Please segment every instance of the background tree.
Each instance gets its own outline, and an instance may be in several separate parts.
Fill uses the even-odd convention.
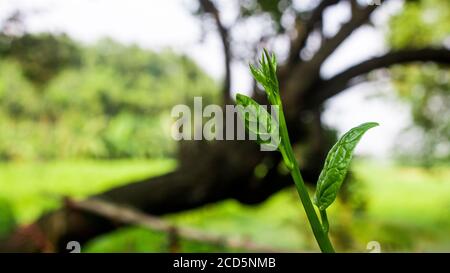
[[[443,41],[421,44],[411,48],[393,46],[391,51],[352,66],[329,78],[324,78],[320,73],[323,64],[342,43],[356,30],[364,25],[370,24],[371,16],[379,7],[354,0],[333,1],[329,0],[318,1],[311,7],[298,7],[290,1],[282,1],[275,5],[275,1],[253,0],[234,2],[238,6],[239,13],[234,22],[223,23],[220,11],[220,1],[199,0],[198,13],[204,18],[212,18],[222,40],[224,55],[225,76],[223,86],[223,103],[230,102],[231,61],[235,58],[250,58],[260,45],[269,45],[278,39],[289,36],[289,51],[280,58],[281,66],[279,71],[280,85],[288,122],[305,180],[311,182],[315,181],[321,168],[324,156],[331,143],[330,132],[326,129],[321,120],[323,105],[327,100],[348,88],[365,80],[368,73],[374,70],[388,68],[394,65],[416,62],[430,62],[447,66],[450,62],[450,51],[444,47]],[[246,142],[231,141],[201,142],[182,142],[179,151],[179,166],[174,172],[152,179],[146,179],[107,191],[97,197],[113,202],[135,207],[147,213],[158,215],[190,209],[229,198],[248,204],[255,204],[263,201],[277,191],[291,184],[289,177],[279,169],[280,159],[276,153],[261,153],[256,145]],[[90,214],[69,207],[45,215],[27,229],[42,235],[53,245],[62,249],[68,239],[82,242],[116,227],[113,223]],[[351,12],[351,17],[330,37],[322,30],[324,10],[338,4],[346,5]],[[257,40],[241,43],[233,40],[232,31],[254,18],[265,23]],[[40,246],[31,240],[26,240],[21,229],[0,244],[0,249],[38,251]],[[254,168],[264,164],[268,172],[262,177],[254,175]],[[259,102],[264,102],[256,85],[254,95]],[[311,47],[310,39],[319,41]],[[412,3],[406,2],[407,7]]]

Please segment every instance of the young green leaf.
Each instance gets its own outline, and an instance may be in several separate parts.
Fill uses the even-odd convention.
[[[320,210],[324,210],[333,203],[344,179],[351,161],[353,151],[359,141],[365,132],[371,128],[378,126],[378,123],[372,122],[364,123],[352,129],[343,135],[339,141],[332,147],[328,154],[323,168],[319,177],[314,198],[314,203]]]
[[[269,101],[273,104],[279,104],[277,99],[279,92],[279,85],[276,73],[277,65],[276,58],[274,54],[270,55],[265,49],[259,62],[259,67],[256,67],[250,64],[250,70],[255,80],[261,84],[264,88],[268,97]]]
[[[256,135],[256,140],[259,144],[272,145],[277,145],[280,141],[274,141],[273,142],[274,138],[279,138],[278,127],[278,123],[272,117],[267,110],[251,98],[241,94],[236,94],[236,100],[238,107],[238,111],[246,127],[250,134]],[[278,147],[272,147],[274,150]]]

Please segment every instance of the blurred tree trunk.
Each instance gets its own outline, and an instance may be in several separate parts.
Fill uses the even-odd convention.
[[[191,209],[210,203],[232,198],[246,204],[255,204],[260,203],[279,190],[292,184],[290,177],[279,168],[280,156],[275,152],[260,152],[257,144],[247,141],[194,141],[180,143],[179,168],[173,172],[159,177],[147,179],[109,190],[95,197],[137,208],[141,211],[154,215],[159,215]],[[314,183],[321,169],[325,155],[333,141],[321,122],[322,105],[328,99],[363,79],[365,74],[373,70],[407,62],[430,61],[446,65],[450,64],[450,52],[446,49],[428,48],[391,52],[353,66],[329,79],[323,79],[319,73],[323,63],[345,39],[361,26],[368,22],[371,14],[378,6],[361,6],[352,0],[352,16],[333,37],[324,37],[319,48],[311,59],[302,60],[299,53],[305,48],[307,38],[315,31],[321,31],[322,16],[325,9],[340,1],[324,1],[319,3],[306,19],[298,19],[297,36],[291,40],[289,56],[279,70],[280,85],[287,115],[288,126],[293,142],[299,144],[299,157],[302,174],[307,182]],[[63,251],[68,241],[74,240],[83,243],[94,237],[117,228],[118,224],[75,209],[68,204],[61,209],[43,216],[31,225],[19,228],[14,234],[0,242],[0,251]],[[219,11],[210,0],[199,0],[204,13],[212,15],[217,26],[223,44],[225,69],[226,73],[224,85],[224,103],[229,102],[231,47],[229,39],[229,31],[220,20]],[[267,174],[255,174],[255,167],[263,163],[267,170]],[[255,90],[255,98],[264,103],[264,98],[259,91]]]

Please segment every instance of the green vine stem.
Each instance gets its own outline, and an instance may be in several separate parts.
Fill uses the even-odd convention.
[[[293,151],[292,146],[290,142],[286,123],[282,107],[280,103],[279,119],[281,135],[282,146],[283,148],[282,152],[285,152],[284,158],[287,158],[290,162],[287,163],[288,167],[291,166],[290,171],[292,177],[295,183],[297,191],[302,203],[311,227],[316,240],[322,252],[327,253],[335,253],[334,249],[328,236],[328,232],[326,232],[319,219],[315,211],[310,197],[307,190],[306,186],[300,173],[298,164]]]
[[[323,225],[324,232],[328,233],[329,229],[329,224],[327,215],[326,210],[320,210],[320,214],[322,222],[322,227]]]

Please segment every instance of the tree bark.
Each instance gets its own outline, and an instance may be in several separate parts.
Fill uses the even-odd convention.
[[[222,44],[224,57],[223,61],[224,61],[225,74],[222,86],[222,93],[223,103],[226,104],[231,100],[230,96],[231,80],[231,61],[232,61],[230,40],[229,36],[229,31],[224,25],[220,17],[220,14],[214,3],[209,0],[198,0],[201,6],[205,13],[211,14],[214,19]]]

